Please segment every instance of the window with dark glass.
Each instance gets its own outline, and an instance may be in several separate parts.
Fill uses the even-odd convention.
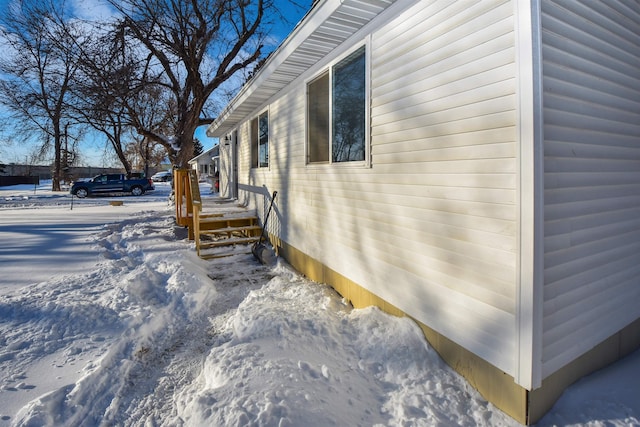
[[[333,75],[332,106],[332,162],[362,161],[365,159],[365,65],[364,48],[361,48],[335,66]]]
[[[366,154],[366,89],[365,66],[365,49],[364,46],[339,62],[329,70],[308,84],[307,95],[308,133],[307,151],[309,163],[328,162],[341,162],[364,161]]]
[[[308,162],[329,162],[329,73],[327,72],[310,83],[308,87],[308,115],[309,119],[308,140]]]
[[[253,168],[258,167],[269,167],[269,140],[268,117],[268,113],[266,111],[252,120],[250,124],[251,146],[251,163]]]
[[[258,167],[269,167],[269,135],[268,116],[268,112],[265,112],[259,116],[258,131],[259,138],[258,139]]]

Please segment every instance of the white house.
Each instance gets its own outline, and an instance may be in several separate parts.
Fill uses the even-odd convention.
[[[211,179],[213,177],[219,172],[219,145],[215,145],[215,146],[205,151],[188,161],[188,163],[192,169],[196,170],[199,180]]]
[[[277,189],[276,214],[270,216],[269,232],[281,255],[312,279],[331,284],[356,306],[375,304],[390,312],[413,317],[438,352],[488,399],[522,423],[534,423],[550,408],[565,387],[583,375],[625,355],[640,345],[640,31],[640,8],[637,1],[511,0],[450,1],[446,0],[320,0],[209,128],[208,135],[221,138],[222,192],[263,210],[267,194]]]

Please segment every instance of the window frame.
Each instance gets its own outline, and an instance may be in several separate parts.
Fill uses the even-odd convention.
[[[309,168],[337,167],[344,168],[359,168],[371,166],[370,105],[370,86],[371,82],[370,73],[370,43],[368,38],[362,42],[355,45],[342,53],[320,69],[304,82],[305,86],[305,165]],[[351,161],[333,161],[333,138],[334,134],[333,121],[333,97],[334,75],[335,68],[353,54],[364,47],[364,121],[364,159]],[[329,139],[328,144],[329,152],[327,161],[310,161],[311,150],[310,145],[311,126],[309,106],[310,106],[309,99],[310,85],[318,81],[325,75],[329,76],[328,88],[329,92],[328,97],[329,110],[328,117],[328,131]]]
[[[251,162],[251,169],[269,169],[270,165],[269,157],[270,143],[270,119],[269,108],[263,110],[255,116],[249,121],[249,129],[250,137],[249,135]],[[261,118],[265,116],[266,114],[266,124],[267,128],[266,137],[266,163],[261,164],[260,148],[261,144],[260,123]]]

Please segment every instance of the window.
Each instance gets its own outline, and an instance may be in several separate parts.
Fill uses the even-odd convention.
[[[252,120],[250,125],[251,141],[251,151],[252,167],[269,167],[269,137],[268,112],[266,111]]]
[[[308,138],[308,163],[330,162],[335,163],[343,162],[364,161],[366,157],[366,93],[365,50],[363,46],[339,62],[329,70],[309,83],[307,90]]]
[[[329,162],[329,73],[327,72],[309,84],[308,89],[308,115],[309,119],[308,140],[308,162]]]

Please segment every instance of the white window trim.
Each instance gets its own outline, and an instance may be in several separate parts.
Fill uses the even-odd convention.
[[[253,159],[250,159],[251,163],[249,170],[252,171],[267,171],[271,169],[271,144],[272,142],[271,115],[269,107],[262,109],[249,120],[249,142],[251,146],[253,143],[252,127],[251,123],[255,118],[258,122],[258,134],[256,140],[257,145],[256,150],[257,156],[255,166],[253,163]],[[267,152],[268,166],[259,166],[259,120],[262,114],[267,113],[268,121],[268,130],[267,137],[268,145]],[[253,149],[250,145],[250,158]]]
[[[371,107],[371,45],[370,36],[361,42],[356,44],[351,48],[345,51],[304,81],[305,93],[305,129],[304,152],[304,159],[306,168],[311,169],[340,168],[358,169],[371,167],[371,137],[370,133]],[[365,47],[365,159],[362,161],[332,162],[333,136],[333,129],[330,129],[329,136],[329,160],[326,162],[309,162],[309,131],[308,98],[308,87],[310,83],[317,79],[325,72],[329,72],[329,105],[333,106],[333,92],[332,88],[334,67],[340,62],[363,46]],[[330,108],[330,126],[332,126],[331,107]]]

